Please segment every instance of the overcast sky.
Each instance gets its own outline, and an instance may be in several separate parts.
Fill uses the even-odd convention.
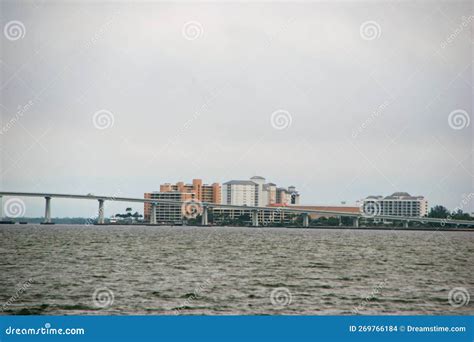
[[[349,204],[369,195],[387,195],[399,190],[427,197],[429,205],[442,204],[451,208],[462,206],[465,211],[474,211],[474,199],[463,205],[463,198],[473,192],[472,47],[473,12],[470,2],[402,2],[224,3],[139,3],[19,1],[1,1],[1,75],[0,188],[4,190],[103,194],[142,197],[144,192],[158,190],[161,183],[201,178],[207,183],[249,178],[256,173],[281,186],[296,185],[304,204],[335,204],[345,201]],[[52,216],[94,215],[98,204],[79,201],[54,200]],[[43,215],[43,200],[25,199],[27,216]],[[125,208],[126,204],[106,204],[107,215]]]

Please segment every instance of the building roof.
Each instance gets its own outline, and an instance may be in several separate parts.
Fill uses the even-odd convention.
[[[406,192],[396,192],[394,193],[390,196],[397,197],[410,197],[412,196],[408,193]]]
[[[247,180],[233,180],[223,183],[225,185],[258,185],[255,182]]]
[[[324,206],[304,205],[289,205],[288,207],[300,209],[315,210],[336,211],[338,211],[346,213],[358,213],[360,212],[360,208],[356,206]],[[280,205],[275,205],[278,206],[282,206]]]
[[[264,185],[271,186],[277,186],[275,185],[277,184],[273,183],[269,182],[271,183],[267,183]]]
[[[404,199],[422,199],[425,197],[421,196],[411,196],[409,193],[405,192],[396,192],[391,195],[385,197],[381,196],[370,196],[366,197],[366,200],[374,199],[377,200],[385,199],[389,200]]]
[[[259,176],[254,176],[249,179],[260,179],[264,180],[266,178]]]
[[[409,193],[405,192],[396,192],[391,195],[384,198],[387,199],[422,199],[425,197],[421,196],[411,196]]]
[[[159,191],[153,191],[147,194],[156,195],[171,195],[188,194],[195,195],[194,193],[190,192],[172,191],[163,191],[165,192]]]

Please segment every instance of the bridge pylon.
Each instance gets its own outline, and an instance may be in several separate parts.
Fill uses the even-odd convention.
[[[208,208],[207,206],[203,206],[202,208],[201,221],[201,225],[203,226],[207,226],[208,224]]]
[[[156,203],[152,203],[151,205],[150,222],[151,225],[155,225],[157,224],[156,219],[156,209],[157,205]]]
[[[46,198],[45,196],[45,215],[43,223],[46,224],[51,224],[51,197],[47,196]]]

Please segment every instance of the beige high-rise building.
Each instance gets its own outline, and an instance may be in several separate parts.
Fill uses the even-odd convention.
[[[214,203],[218,204],[221,203],[221,185],[218,183],[214,183],[210,185],[206,184],[203,184],[201,179],[193,179],[192,184],[186,184],[183,182],[179,182],[175,184],[167,183],[160,185],[160,192],[171,192],[175,191],[183,193],[191,193],[195,194],[195,200],[203,202]]]
[[[391,195],[386,197],[380,196],[370,196],[362,200],[361,207],[363,211],[370,211],[370,214],[393,216],[423,217],[428,214],[428,201],[422,196],[412,196],[405,192],[396,192]]]
[[[263,207],[276,204],[287,205],[297,205],[300,201],[300,194],[293,185],[287,188],[278,187],[273,183],[266,183],[265,178],[258,176],[250,177],[250,180],[233,180],[223,183],[222,192],[222,204],[243,205]]]
[[[192,200],[200,202],[221,204],[221,185],[218,183],[214,183],[210,185],[203,184],[201,179],[193,179],[192,184],[185,184],[184,182],[180,182],[173,184],[170,183],[160,184],[160,191],[157,191],[143,194],[145,199],[161,199],[170,200],[178,202],[183,202]],[[156,207],[156,219],[158,223],[179,223],[183,218],[181,205],[175,204],[169,204],[159,203]],[[144,203],[144,217],[145,221],[150,221],[151,205],[150,203]]]
[[[177,223],[181,222],[183,217],[181,204],[167,203],[159,203],[156,207],[156,221],[159,223]],[[157,192],[145,193],[144,196],[145,199],[149,199],[164,200],[180,202],[190,201],[195,199],[195,195],[193,193],[189,193],[174,191],[169,192]],[[152,208],[151,203],[144,202],[144,221],[150,221],[151,211]]]

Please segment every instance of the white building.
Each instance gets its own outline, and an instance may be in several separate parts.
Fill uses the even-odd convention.
[[[386,197],[380,196],[370,196],[362,200],[362,209],[368,208],[371,212],[371,214],[382,215],[417,217],[425,217],[428,213],[428,201],[422,196],[412,196],[405,192],[396,192],[391,195]]]
[[[264,190],[265,178],[258,176],[254,176],[249,179],[256,184],[256,192],[255,205],[258,206],[266,206],[266,202],[263,194]]]
[[[232,180],[223,184],[222,189],[222,203],[227,204],[236,205],[240,205],[257,206],[259,202],[258,201],[258,184],[252,181],[238,180]]]
[[[299,194],[293,185],[288,188],[277,188],[276,184],[272,183],[265,183],[265,178],[259,176],[255,176],[247,180],[232,180],[223,184],[222,189],[222,203],[225,204],[240,205],[257,206],[261,207],[280,204],[283,205],[299,204]]]

